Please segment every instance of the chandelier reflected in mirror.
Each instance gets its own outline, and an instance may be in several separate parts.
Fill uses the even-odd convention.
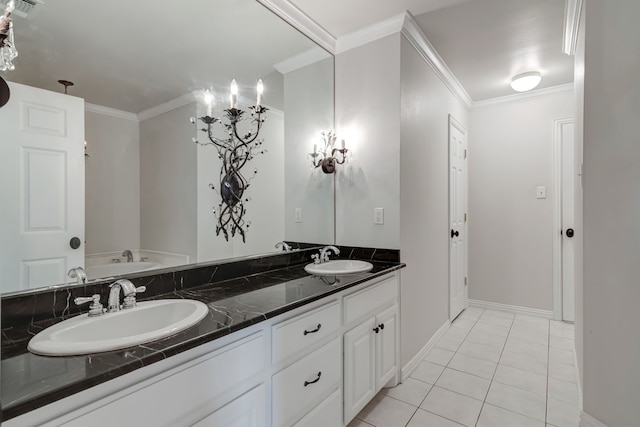
[[[267,153],[262,147],[264,141],[258,137],[265,119],[264,115],[268,109],[260,104],[264,88],[261,80],[258,81],[256,106],[250,106],[248,113],[238,108],[238,87],[234,79],[231,84],[230,101],[230,107],[224,111],[223,118],[212,117],[213,93],[206,91],[204,97],[206,108],[206,115],[198,119],[207,126],[199,130],[206,134],[208,142],[201,142],[195,137],[193,141],[202,146],[211,146],[217,150],[218,157],[222,160],[219,185],[209,184],[210,188],[218,193],[221,202],[213,210],[216,220],[216,236],[222,233],[227,241],[237,234],[241,236],[243,243],[246,242],[246,232],[251,225],[251,221],[245,221],[246,203],[252,199],[246,196],[246,192],[258,171],[254,168],[249,178],[245,177],[243,170],[256,155]],[[243,135],[238,127],[239,123],[246,120],[251,122],[251,130]],[[214,130],[218,127],[223,130],[224,137],[217,137]],[[191,122],[197,126],[197,120],[192,117]]]
[[[7,4],[6,8],[2,16],[0,16],[0,71],[11,71],[15,69],[13,61],[18,55],[15,45],[13,30],[13,23],[11,17],[10,17],[15,8],[15,0],[10,0]]]

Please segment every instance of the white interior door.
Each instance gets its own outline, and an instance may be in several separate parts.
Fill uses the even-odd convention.
[[[82,99],[9,82],[11,94],[9,102],[0,109],[0,128],[2,132],[2,142],[0,146],[0,199],[2,203],[0,222],[0,291],[5,292],[23,290],[47,285],[64,283],[68,280],[67,272],[71,267],[84,266],[84,103]],[[77,237],[81,243],[77,249],[72,249],[70,243],[72,237]]]
[[[561,218],[562,235],[562,320],[569,321],[575,321],[575,240],[573,236],[575,232],[575,196],[576,174],[574,142],[574,124],[572,121],[561,124],[562,176]]]
[[[450,252],[449,260],[450,268],[449,282],[450,294],[450,320],[454,320],[467,305],[467,229],[466,225],[467,215],[467,173],[466,166],[467,150],[466,133],[464,129],[453,117],[449,115],[449,186]]]

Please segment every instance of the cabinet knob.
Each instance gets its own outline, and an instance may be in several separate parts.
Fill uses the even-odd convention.
[[[373,327],[373,330],[376,334],[379,333],[380,328],[379,327],[375,327],[374,329]]]
[[[317,329],[309,330],[304,330],[304,331],[303,335],[306,336],[308,334],[310,334],[318,332],[321,328],[321,324],[319,323],[316,328]]]
[[[317,383],[320,379],[321,375],[321,370],[319,373],[318,371],[317,378],[315,380],[311,381],[305,381],[304,383],[304,387],[306,387],[311,384]]]
[[[379,325],[378,326],[380,329],[381,330],[385,329],[384,328],[384,324],[382,323]]]

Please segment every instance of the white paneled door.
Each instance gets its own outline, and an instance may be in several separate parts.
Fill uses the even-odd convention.
[[[0,145],[0,199],[2,203],[0,214],[0,291],[7,292],[29,289],[46,285],[66,283],[69,268],[84,265],[84,103],[82,99],[9,82],[11,94],[9,102],[0,109],[0,126],[2,138]],[[74,237],[80,246],[73,250],[71,242]]]
[[[450,114],[449,119],[449,212],[450,228],[449,232],[450,248],[449,260],[450,268],[449,282],[450,294],[450,308],[449,313],[450,320],[455,319],[467,305],[467,182],[467,171],[466,167],[467,153],[466,131]]]

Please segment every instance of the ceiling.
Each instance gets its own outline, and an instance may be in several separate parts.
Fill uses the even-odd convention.
[[[409,10],[431,43],[475,103],[476,102],[516,94],[509,86],[512,76],[529,71],[540,71],[543,79],[538,89],[548,88],[573,82],[573,58],[562,53],[562,44],[565,2],[561,0],[330,0],[291,0],[300,8],[333,35],[339,37],[371,25]]]
[[[69,89],[69,94],[84,98],[86,102],[136,114],[199,89],[210,88],[222,95],[217,97],[227,103],[230,80],[237,79],[241,95],[254,96],[256,81],[276,71],[273,65],[319,47],[254,0],[181,0],[175,8],[172,3],[153,0],[113,0],[106,2],[80,0],[48,1],[39,5],[25,18],[13,14],[16,46],[19,52],[15,71],[4,73],[5,79],[58,92],[65,90],[57,81],[61,79],[73,81],[75,85]],[[269,103],[269,87],[265,86],[264,101]]]

